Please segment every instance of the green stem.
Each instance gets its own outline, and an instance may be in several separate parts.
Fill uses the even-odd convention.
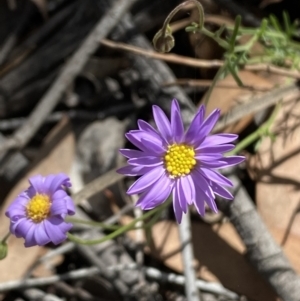
[[[235,45],[238,33],[239,28],[241,23],[241,17],[242,16],[238,15],[235,20],[235,24],[233,32],[229,42],[230,47],[229,52],[232,53],[233,53],[236,46],[237,45]]]
[[[199,31],[202,33],[211,38],[215,41],[223,48],[227,51],[230,46],[226,41],[219,37],[214,33],[208,30],[204,27],[201,27],[203,28]]]
[[[82,239],[73,235],[70,233],[67,234],[69,240],[70,240],[76,243],[86,245],[93,245],[102,243],[109,240],[113,239],[126,232],[132,229],[134,229],[136,223],[140,221],[144,220],[148,218],[167,207],[169,205],[170,201],[166,201],[164,204],[146,213],[142,216],[134,220],[128,224],[120,228],[100,239],[94,240],[88,240]]]
[[[209,88],[206,95],[204,104],[205,104],[206,107],[208,103],[212,92],[217,82],[224,71],[227,67],[227,66],[225,63],[224,65],[220,67],[215,76],[213,79],[212,83]]]
[[[254,142],[260,138],[269,134],[269,130],[275,119],[282,104],[278,103],[272,113],[269,119],[263,124],[255,131],[248,136],[239,143],[236,146],[233,150],[225,154],[227,155],[225,156],[229,155],[227,156],[235,155],[239,153]]]
[[[8,232],[1,241],[1,244],[7,243],[6,242],[9,237],[11,233],[9,232]]]
[[[109,230],[116,230],[120,228],[122,226],[114,225],[108,225],[104,223],[91,221],[87,220],[78,219],[76,218],[69,217],[68,216],[67,221],[73,223],[89,225],[94,227],[98,227]]]

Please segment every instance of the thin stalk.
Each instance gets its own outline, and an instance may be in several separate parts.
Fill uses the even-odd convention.
[[[225,154],[227,155],[225,156],[229,155],[227,156],[235,155],[239,153],[247,147],[259,139],[264,136],[269,135],[270,128],[274,121],[278,113],[281,106],[281,105],[282,104],[278,103],[272,113],[269,119],[263,124],[255,131],[249,135],[239,143],[236,146],[233,150]]]
[[[67,220],[68,222],[87,225],[95,227],[98,227],[109,230],[116,230],[120,228],[122,226],[114,225],[108,225],[104,223],[91,221],[87,220],[78,219],[76,218],[68,217]]]
[[[102,243],[109,240],[113,239],[126,232],[132,229],[134,229],[136,223],[140,221],[144,220],[148,218],[167,207],[169,205],[170,201],[166,201],[164,204],[146,213],[142,216],[134,220],[128,224],[118,229],[104,237],[100,239],[94,240],[88,240],[82,239],[73,235],[70,233],[67,234],[69,240],[79,244],[86,245],[93,245]]]
[[[1,241],[0,245],[1,244],[7,243],[6,242],[7,240],[11,234],[12,233],[8,232]]]

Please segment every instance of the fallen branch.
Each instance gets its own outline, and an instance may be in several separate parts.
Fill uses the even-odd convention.
[[[258,214],[254,205],[247,192],[240,181],[237,176],[229,176],[234,185],[234,190],[235,200],[232,202],[218,202],[218,206],[229,218],[232,223],[235,227],[243,241],[247,249],[246,256],[252,264],[268,281],[279,296],[285,301],[298,301],[300,294],[300,279],[293,269],[279,246],[274,240]]]
[[[90,268],[84,268],[69,272],[64,274],[38,278],[33,279],[17,280],[0,283],[0,292],[3,292],[15,289],[20,289],[32,287],[36,287],[49,285],[55,283],[59,281],[80,279],[93,276],[98,275],[102,273],[100,269],[96,267],[92,267]],[[186,281],[184,276],[171,273],[165,273],[161,271],[151,267],[146,267],[144,268],[146,276],[152,279],[176,284],[180,285],[184,285]],[[221,284],[212,282],[207,282],[200,280],[196,280],[196,284],[198,289],[208,292],[226,297],[234,300],[238,300],[238,295],[235,293],[223,287]],[[123,270],[133,270],[141,268],[135,263],[127,265],[121,265],[111,266],[107,268],[109,270],[113,272],[119,272]]]

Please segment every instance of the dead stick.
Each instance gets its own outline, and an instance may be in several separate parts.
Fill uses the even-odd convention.
[[[166,61],[172,63],[184,65],[196,68],[216,68],[220,67],[224,65],[224,61],[220,60],[209,60],[197,59],[179,55],[173,54],[164,54],[158,53],[123,43],[111,41],[106,39],[101,40],[101,44],[111,48],[126,51],[140,55]],[[289,70],[282,68],[277,67],[269,64],[265,64],[261,63],[261,64],[246,65],[242,67],[244,70],[255,71],[263,71],[293,78],[300,79],[300,72],[293,70]]]
[[[254,114],[258,112],[266,109],[282,100],[287,101],[300,97],[300,93],[299,88],[297,84],[291,84],[291,85],[280,87],[264,94],[253,98],[251,101],[236,106],[231,109],[225,114],[219,120],[215,128],[214,127],[214,132],[218,132],[226,126],[236,122],[246,116],[250,114]]]
[[[99,42],[115,27],[123,16],[137,0],[118,0],[115,4],[96,25],[81,46],[66,64],[57,78],[30,115],[26,123],[9,138],[4,143],[0,145],[0,153],[13,149],[24,147],[33,136],[60,100],[66,88],[71,84],[75,77],[79,74],[89,58],[99,46]]]

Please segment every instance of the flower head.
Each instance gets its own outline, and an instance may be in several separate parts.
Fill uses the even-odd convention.
[[[177,100],[173,100],[171,110],[171,117],[170,121],[158,106],[153,105],[153,115],[157,130],[148,123],[142,120],[138,121],[139,130],[133,130],[126,134],[127,139],[140,150],[123,149],[119,150],[128,160],[129,165],[118,170],[119,173],[129,176],[142,176],[128,188],[127,194],[141,194],[136,205],[145,210],[151,209],[163,203],[172,192],[174,210],[177,221],[181,222],[183,212],[187,213],[188,205],[194,204],[200,216],[205,214],[205,202],[214,212],[218,211],[215,201],[215,196],[218,195],[226,199],[233,199],[232,195],[224,186],[233,186],[231,181],[215,170],[238,164],[244,160],[244,156],[232,156],[224,157],[223,154],[235,148],[232,142],[239,137],[234,134],[221,134],[209,135],[220,116],[220,110],[216,108],[205,120],[205,107],[201,106],[186,132],[184,128]]]
[[[72,224],[64,222],[66,215],[75,215],[75,209],[73,201],[67,194],[63,187],[71,187],[70,180],[67,175],[61,173],[56,175],[49,175],[45,177],[38,175],[34,176],[29,179],[30,185],[28,189],[20,194],[11,204],[8,208],[5,214],[10,220],[10,232],[18,237],[23,237],[25,240],[25,247],[30,247],[36,245],[41,246],[51,242],[58,244],[66,239],[66,233],[72,228]]]

